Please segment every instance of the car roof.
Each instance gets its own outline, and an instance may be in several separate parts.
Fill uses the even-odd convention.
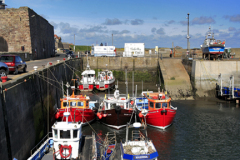
[[[1,55],[1,57],[4,56],[10,56],[15,57],[19,55]]]

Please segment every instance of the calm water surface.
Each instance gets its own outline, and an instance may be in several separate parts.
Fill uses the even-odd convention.
[[[230,103],[214,99],[208,100],[204,99],[202,100],[180,101],[173,101],[172,104],[174,107],[178,107],[177,113],[173,123],[170,127],[164,130],[157,129],[149,126],[147,129],[148,133],[148,137],[152,140],[159,154],[159,159],[240,159],[240,108],[234,103]],[[83,135],[91,135],[93,128],[102,139],[106,133],[116,131],[118,143],[125,138],[126,128],[119,130],[112,129],[96,121],[92,125],[83,127]],[[97,99],[104,96],[108,92],[101,92],[90,96],[93,98]],[[126,87],[122,84],[120,91],[124,94],[126,91]],[[129,89],[129,93],[131,93],[131,87],[130,85]],[[140,93],[141,89],[137,92]],[[146,88],[142,89],[146,91]]]

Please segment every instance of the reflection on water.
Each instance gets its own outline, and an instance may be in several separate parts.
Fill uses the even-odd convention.
[[[159,154],[159,159],[239,159],[240,155],[240,149],[239,145],[240,141],[240,109],[235,103],[231,103],[214,99],[207,100],[206,98],[202,100],[182,101],[173,101],[172,104],[174,107],[178,107],[177,113],[173,124],[168,128],[164,130],[157,129],[152,127],[148,127],[148,136],[153,142]],[[83,127],[83,134],[87,135],[91,135],[93,128],[99,136],[98,140],[104,139],[106,133],[116,131],[117,141],[119,142],[125,138],[126,129],[116,130],[108,127],[96,121],[90,127],[88,126]],[[100,92],[89,96],[92,98],[99,99],[99,97],[103,97],[108,92]],[[126,89],[125,85],[121,85],[120,92],[125,93]],[[140,87],[139,95],[141,90],[141,84]],[[147,88],[143,89],[147,91]]]

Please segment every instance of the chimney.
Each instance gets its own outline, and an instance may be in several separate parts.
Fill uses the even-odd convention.
[[[5,6],[8,6],[5,4],[5,0],[0,0],[0,9],[5,9]]]

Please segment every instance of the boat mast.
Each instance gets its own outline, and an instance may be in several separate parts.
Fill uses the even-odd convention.
[[[126,95],[128,95],[128,88],[127,75],[127,67],[125,70],[125,78],[126,90]]]

